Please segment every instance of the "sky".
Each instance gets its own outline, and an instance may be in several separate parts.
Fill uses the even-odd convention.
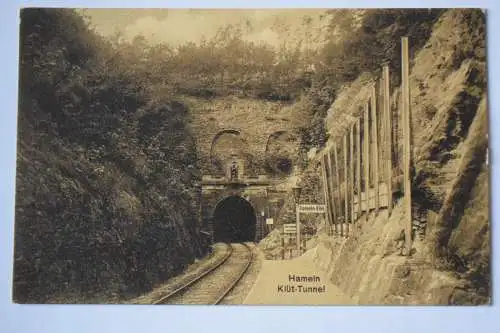
[[[280,45],[285,38],[302,37],[306,32],[303,22],[306,16],[311,19],[309,32],[315,37],[322,37],[326,27],[327,20],[326,9],[209,9],[85,9],[84,13],[98,32],[105,36],[109,36],[117,32],[121,33],[128,41],[141,34],[151,43],[157,43],[164,42],[176,45],[188,42],[199,42],[202,37],[209,39],[214,36],[219,29],[228,25],[240,25],[245,33],[245,39],[257,42],[265,42],[275,46]],[[289,26],[288,32],[280,32],[279,26]]]

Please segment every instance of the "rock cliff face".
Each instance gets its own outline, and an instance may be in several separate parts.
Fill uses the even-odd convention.
[[[490,257],[488,199],[488,187],[489,169],[486,158],[488,143],[484,16],[480,11],[462,10],[445,11],[435,25],[431,36],[423,48],[417,51],[410,67],[410,79],[414,173],[412,181],[414,211],[419,211],[419,220],[424,221],[425,236],[414,239],[415,254],[409,259],[398,255],[396,240],[404,226],[402,202],[398,201],[390,218],[385,211],[368,223],[360,222],[359,237],[335,241],[321,235],[315,258],[321,267],[328,271],[333,281],[362,304],[384,303],[421,304],[481,304],[490,302]],[[333,135],[339,129],[334,120],[359,115],[360,105],[349,105],[348,101],[366,101],[368,96],[364,83],[369,76],[360,78],[342,91],[330,109],[326,124]],[[392,96],[393,109],[398,108],[399,88],[394,88]]]

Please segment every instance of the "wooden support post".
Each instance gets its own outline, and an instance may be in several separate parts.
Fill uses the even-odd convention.
[[[328,203],[327,192],[327,188],[326,190],[327,183],[325,180],[325,173],[326,175],[325,169],[324,156],[322,153],[320,163],[321,180],[320,181],[323,194],[324,202],[325,206],[326,204],[327,215],[328,213],[328,208],[327,201]],[[328,227],[328,224],[326,224],[325,227]],[[328,219],[328,214],[327,217]]]
[[[297,202],[296,205],[296,244],[297,250],[300,251],[300,247],[301,229],[300,216],[299,205]]]
[[[374,195],[375,211],[375,215],[377,215],[379,211],[379,164],[378,141],[378,128],[377,109],[377,105],[376,90],[375,84],[372,86],[371,99],[372,128],[373,146],[373,163]]]
[[[349,159],[349,184],[350,194],[349,192],[350,198],[350,217],[351,227],[353,234],[356,229],[354,227],[355,220],[354,215],[354,183],[355,185],[354,176],[355,172],[354,163],[354,124],[351,124],[349,135],[350,154]]]
[[[361,152],[362,147],[361,146],[361,121],[359,117],[356,124],[357,130],[357,147],[356,152],[357,156],[356,161],[356,178],[357,182],[356,187],[357,187],[358,205],[358,211],[356,219],[360,217],[362,213],[361,206],[361,155],[362,157]]]
[[[282,258],[284,261],[285,257],[285,243],[284,236],[281,240],[282,249],[281,253],[282,251]]]
[[[349,234],[349,197],[348,182],[349,184],[348,175],[348,165],[347,161],[348,157],[347,146],[347,135],[346,133],[343,137],[344,169],[344,221],[346,228],[346,236],[350,235]]]
[[[327,161],[330,172],[330,181],[331,197],[332,209],[333,217],[334,231],[336,235],[338,231],[337,224],[338,220],[337,207],[337,200],[335,197],[335,190],[334,181],[333,168],[331,158],[331,149],[327,151]]]
[[[336,177],[336,181],[337,195],[338,201],[337,199],[338,205],[338,213],[339,223],[340,221],[340,217],[342,216],[341,197],[341,186],[339,172],[339,165],[338,161],[337,148],[335,142],[333,146],[334,156],[335,171]],[[341,223],[340,224],[340,232],[342,236],[343,234],[343,228]]]
[[[385,163],[384,165],[385,157],[385,141],[386,143],[385,135],[386,131],[385,129],[386,123],[385,118],[384,107],[383,102],[384,104],[384,86],[383,79],[384,81],[383,74],[379,82],[378,101],[377,106],[379,111],[378,113],[380,118],[379,123],[380,121],[379,137],[380,141],[379,144],[379,148],[380,166],[381,172],[384,176],[382,177],[382,181],[384,181],[385,173]]]
[[[386,136],[387,132],[386,127],[386,122],[384,104],[384,79],[382,74],[379,85],[378,97],[378,101],[377,108],[378,106],[379,128],[379,169],[380,173],[379,180],[379,194],[380,196],[382,191],[380,185],[381,184],[385,184],[386,180],[386,155]],[[379,210],[382,205],[379,200]]]
[[[365,199],[366,209],[365,220],[368,221],[369,208],[369,201],[370,179],[370,142],[369,119],[369,108],[368,103],[365,104],[364,125],[364,134],[363,138],[365,149],[364,159],[365,173]]]
[[[326,155],[324,154],[323,153],[322,158],[321,165],[323,189],[324,200],[327,212],[325,215],[326,215],[326,224],[325,228],[328,235],[330,234],[331,222],[331,212],[330,197],[330,193],[328,181],[328,176],[326,164]]]
[[[411,128],[410,123],[411,119],[410,100],[409,75],[408,38],[403,36],[402,41],[402,100],[403,122],[404,146],[403,171],[404,169],[404,190],[406,217],[405,240],[406,255],[411,255],[412,239],[412,208],[411,185]]]
[[[384,108],[386,135],[385,140],[386,138],[386,173],[387,185],[388,215],[390,216],[392,212],[392,115],[390,101],[390,87],[389,66],[385,65],[383,68],[383,82],[384,86],[383,91]]]

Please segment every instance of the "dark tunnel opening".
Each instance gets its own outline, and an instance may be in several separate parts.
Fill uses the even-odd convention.
[[[255,240],[256,230],[256,217],[254,209],[248,201],[238,196],[231,196],[219,202],[219,203],[215,209],[214,216],[214,238],[215,242],[222,242],[229,243],[253,241]]]

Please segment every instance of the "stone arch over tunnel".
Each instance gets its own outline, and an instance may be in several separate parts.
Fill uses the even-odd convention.
[[[215,207],[213,215],[213,232],[215,242],[224,242],[228,243],[254,241],[256,234],[256,221],[257,223],[256,213],[253,207],[248,201],[241,197],[236,195],[232,195],[221,200]]]
[[[220,131],[213,137],[210,148],[210,157],[209,155],[211,171],[216,174],[224,174],[228,162],[235,160],[240,160],[243,164],[244,170],[253,167],[252,163],[253,157],[250,151],[248,150],[249,144],[246,138],[240,130],[232,129],[225,129]]]

